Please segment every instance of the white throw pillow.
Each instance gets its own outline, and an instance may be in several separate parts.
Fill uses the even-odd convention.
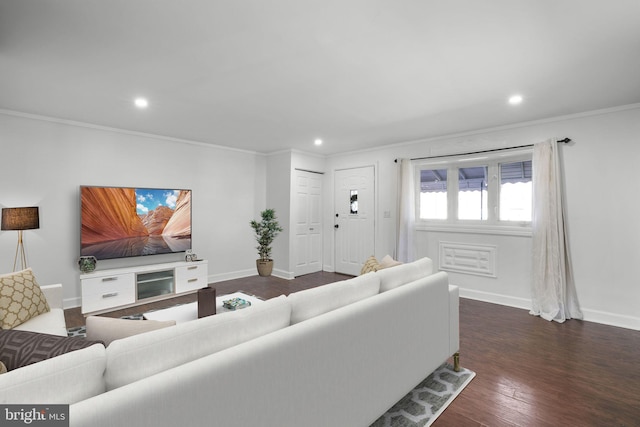
[[[139,320],[112,318],[100,316],[88,316],[86,319],[86,338],[89,340],[98,340],[104,342],[104,346],[108,346],[112,341],[147,332],[172,326],[177,323],[173,320],[167,321]]]
[[[379,293],[380,287],[380,280],[377,276],[376,274],[366,274],[350,279],[329,284],[322,286],[301,291],[290,294],[287,298],[291,303],[292,310],[291,317],[291,325],[336,309],[343,306]]]
[[[403,263],[392,258],[390,255],[385,255],[387,256],[383,257],[379,264],[379,269],[390,268],[395,266],[402,265]]]

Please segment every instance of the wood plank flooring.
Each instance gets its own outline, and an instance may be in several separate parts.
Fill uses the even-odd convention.
[[[211,284],[216,290],[217,295],[222,295],[240,291],[257,296],[264,299],[269,299],[275,297],[337,281],[348,279],[350,276],[337,273],[319,272],[299,277],[293,280],[282,279],[274,276],[266,277],[254,276]],[[145,312],[178,304],[196,301],[197,295],[194,293],[128,308],[109,312],[100,315],[111,317],[118,317]],[[65,310],[65,319],[68,328],[82,326],[86,323],[79,307]]]
[[[640,426],[640,332],[593,323],[573,320],[560,324],[531,316],[524,310],[465,299],[460,299],[460,327],[461,365],[476,372],[476,377],[435,422],[433,427],[498,426]],[[272,277],[265,278],[257,276],[213,284],[219,295],[240,290],[266,299],[347,278],[340,274],[321,272],[289,280]],[[104,314],[115,317],[195,300],[195,294]],[[65,310],[68,327],[84,325],[84,318],[78,309]]]
[[[463,426],[640,426],[640,332],[588,322],[573,320],[560,324],[529,315],[528,311],[461,298],[460,309],[461,365],[476,372],[477,376],[435,423],[434,427]]]

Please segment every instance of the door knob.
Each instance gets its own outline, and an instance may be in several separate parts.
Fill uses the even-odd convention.
[[[334,227],[334,228],[338,229],[336,228],[339,228],[339,224],[335,224]]]

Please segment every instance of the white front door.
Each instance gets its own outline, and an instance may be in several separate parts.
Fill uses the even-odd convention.
[[[294,250],[296,263],[293,275],[298,276],[322,270],[322,214],[321,210],[322,174],[296,170],[295,175],[294,219],[295,223]]]
[[[375,245],[374,198],[374,166],[335,171],[335,195],[334,205],[336,210],[335,217],[335,272],[353,275],[359,275],[363,264],[368,257],[374,254]]]

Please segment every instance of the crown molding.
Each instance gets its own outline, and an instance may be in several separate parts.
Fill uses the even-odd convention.
[[[480,135],[508,130],[523,128],[562,121],[579,119],[582,118],[609,114],[636,109],[640,109],[640,103],[631,104],[565,115],[511,124],[451,134],[444,134],[436,136],[406,141],[364,149],[333,154],[326,157],[331,158],[383,150],[396,147],[401,147],[423,143],[427,143],[446,140]]]
[[[215,144],[172,137],[154,134],[117,128],[64,119],[4,109],[0,109],[0,114],[17,117],[48,122],[89,129],[116,133],[120,134],[160,140],[184,144],[194,145],[207,148],[211,148],[248,154],[256,155],[263,154],[253,151]]]

